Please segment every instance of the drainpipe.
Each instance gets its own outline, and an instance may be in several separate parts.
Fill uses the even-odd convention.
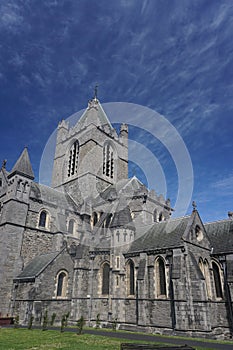
[[[138,325],[139,319],[139,303],[138,299],[139,295],[139,289],[138,282],[139,282],[137,278],[136,283],[136,325]]]
[[[90,254],[90,257],[89,255],[91,262],[91,272],[90,289],[90,295],[86,296],[89,297],[89,304],[88,321],[88,325],[90,328],[91,324],[92,308],[93,289],[93,279],[94,275],[93,277],[94,263],[95,256],[94,254]]]
[[[176,325],[175,302],[174,295],[173,281],[172,279],[173,263],[173,251],[168,251],[166,257],[168,259],[169,263],[169,287],[170,305],[171,314],[172,328],[174,332]]]

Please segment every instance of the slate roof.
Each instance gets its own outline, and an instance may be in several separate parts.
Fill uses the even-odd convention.
[[[216,221],[217,222],[208,223],[204,225],[209,239],[212,247],[213,247],[213,253],[216,254],[225,253],[229,253],[233,252],[233,220],[227,219],[226,220]]]
[[[114,200],[120,197],[121,194],[123,194],[130,197],[137,195],[143,195],[143,194],[148,192],[148,191],[145,185],[143,185],[134,175],[134,177],[127,179],[123,179],[117,182],[116,184],[110,185],[99,195],[98,196],[95,201],[97,204],[100,199],[109,200]]]
[[[10,175],[17,173],[21,174],[31,179],[34,179],[34,175],[29,157],[29,156],[27,148],[24,148],[24,149],[14,166],[12,170]]]
[[[53,204],[60,207],[67,207],[67,203],[70,208],[71,208],[77,211],[78,206],[70,196],[68,193],[56,190],[52,188],[45,185],[40,184],[33,182],[31,187],[31,191],[30,196],[35,199],[43,201],[50,204]]]
[[[88,107],[81,117],[78,123],[79,127],[82,128],[92,123],[96,124],[97,126],[101,126],[108,125],[110,129],[114,129],[113,128],[109,120],[100,103],[98,99],[94,98],[95,99],[90,100],[88,106]]]
[[[134,241],[131,246],[128,252],[129,253],[137,252],[171,248],[180,247],[184,245],[182,237],[184,233],[189,221],[191,216],[187,216],[175,219],[171,219],[167,221],[156,223],[143,235]]]
[[[132,221],[132,219],[129,207],[126,204],[126,206],[122,208],[122,206],[121,206],[117,208],[115,214],[114,212],[113,218],[111,222],[110,227],[111,229],[116,228],[126,228],[135,230],[135,227]]]
[[[25,281],[34,281],[37,276],[57,257],[60,253],[61,252],[55,251],[57,252],[53,252],[41,255],[34,258],[24,269],[17,277],[15,280],[24,282]]]

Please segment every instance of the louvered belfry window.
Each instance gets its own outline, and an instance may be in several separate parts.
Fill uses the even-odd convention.
[[[72,176],[77,173],[78,167],[78,163],[79,149],[79,145],[78,141],[75,141],[71,147],[70,150],[69,154],[68,167],[68,177]]]
[[[107,176],[108,177],[113,178],[114,176],[114,152],[112,147],[110,144],[106,144],[104,147],[103,152],[103,174]]]

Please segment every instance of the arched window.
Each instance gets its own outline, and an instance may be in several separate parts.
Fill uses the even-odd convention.
[[[102,294],[104,295],[108,295],[109,293],[109,283],[110,271],[110,267],[108,263],[104,263],[102,269]]]
[[[213,261],[212,264],[214,280],[216,296],[218,298],[223,298],[222,286],[220,272],[220,268],[219,268],[218,264]]]
[[[210,274],[209,265],[207,260],[205,260],[204,263],[204,272],[206,283],[207,297],[210,298],[212,297],[211,288]]]
[[[98,221],[98,216],[96,212],[93,212],[92,217],[92,224],[93,228],[97,223]]]
[[[113,178],[114,176],[114,165],[115,167],[114,160],[114,151],[112,147],[108,142],[104,147],[103,150],[103,174],[107,176],[108,177]]]
[[[128,260],[130,261],[127,264],[127,294],[130,295],[134,295],[135,293],[135,271],[134,264],[132,260]]]
[[[75,220],[74,219],[70,219],[69,222],[68,227],[68,231],[70,234],[74,234],[75,224]]]
[[[160,257],[156,259],[155,266],[155,273],[156,291],[156,296],[158,297],[162,297],[167,296],[166,280],[165,267],[164,260]]]
[[[162,211],[159,215],[159,220],[158,218],[159,222],[160,222],[164,220],[163,214]]]
[[[153,214],[153,218],[154,222],[158,222],[158,214],[157,209],[155,209]]]
[[[60,271],[57,275],[57,284],[56,297],[65,297],[66,295],[67,289],[68,275],[66,271]]]
[[[203,238],[203,233],[199,225],[196,225],[195,228],[195,234],[198,241],[201,241]]]
[[[42,210],[39,216],[39,223],[38,225],[39,227],[48,228],[48,213],[44,210]]]
[[[105,221],[105,227],[108,228],[111,222],[112,218],[112,213],[109,213],[107,216],[106,220]]]
[[[201,257],[199,260],[199,267],[202,273],[205,280],[206,291],[208,299],[209,298],[211,298],[211,286],[209,270],[209,265],[207,260],[205,259],[204,263]]]
[[[67,173],[68,177],[69,177],[77,173],[78,162],[79,150],[79,145],[78,141],[75,141],[71,147],[70,150],[69,154],[68,167],[68,171]]]

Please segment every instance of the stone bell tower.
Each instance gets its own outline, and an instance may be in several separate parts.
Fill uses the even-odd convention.
[[[52,183],[52,187],[61,190],[68,192],[78,203],[82,204],[85,199],[94,197],[104,190],[108,185],[113,184],[120,180],[128,177],[128,125],[122,124],[119,136],[112,126],[95,93],[94,98],[89,101],[87,108],[74,127],[70,128],[67,122],[63,121],[59,123],[57,133],[57,140],[54,161]]]

